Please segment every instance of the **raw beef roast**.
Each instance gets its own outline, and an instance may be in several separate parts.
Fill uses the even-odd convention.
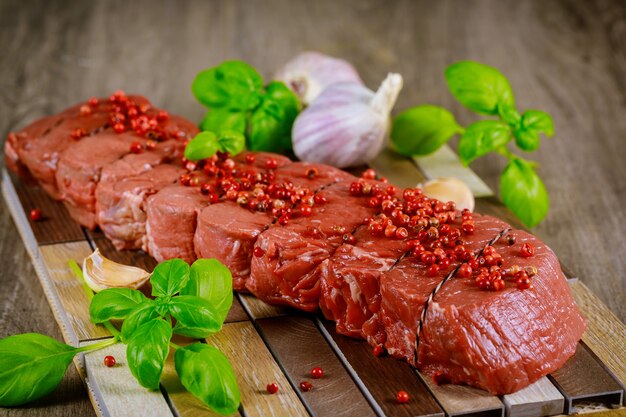
[[[479,387],[498,395],[514,392],[561,367],[574,352],[585,327],[554,253],[535,237],[494,218],[457,210],[455,204],[428,199],[420,190],[406,189],[399,197],[396,188],[379,181],[358,179],[333,167],[297,162],[276,154],[247,152],[231,158],[222,153],[197,163],[182,159],[186,139],[198,132],[191,122],[152,108],[146,99],[116,93],[108,99],[91,100],[31,124],[20,132],[10,133],[5,144],[5,157],[8,168],[37,180],[52,197],[63,201],[73,218],[90,229],[98,224],[118,249],[144,249],[159,261],[179,257],[190,263],[198,257],[215,258],[230,267],[235,291],[249,291],[264,301],[312,312],[320,308],[326,317],[336,322],[337,333],[367,340],[370,344],[408,362],[440,382],[447,381]]]
[[[203,209],[198,218],[198,223],[194,239],[197,257],[218,259],[230,269],[233,276],[233,288],[239,291],[245,290],[245,282],[250,273],[252,250],[258,236],[273,223],[274,218],[270,212],[252,210],[242,207],[234,201],[227,201],[222,203],[209,206]],[[345,172],[329,166],[299,162],[289,164],[275,170],[275,183],[280,184],[288,181],[296,188],[305,188],[313,193],[322,188],[338,181],[353,177]],[[307,172],[317,172],[309,177]]]
[[[425,372],[451,382],[468,384],[485,389],[494,394],[504,394],[514,392],[561,367],[575,352],[577,343],[585,329],[585,324],[575,303],[556,256],[546,245],[533,235],[515,229],[516,243],[510,247],[502,238],[493,247],[503,256],[506,266],[518,265],[523,269],[531,265],[538,269],[532,280],[533,289],[523,290],[510,286],[501,291],[480,291],[470,278],[453,278],[437,294],[427,311],[420,340],[417,366]],[[528,259],[520,255],[520,248],[526,242],[534,244],[536,254]],[[401,304],[400,300],[385,304]]]

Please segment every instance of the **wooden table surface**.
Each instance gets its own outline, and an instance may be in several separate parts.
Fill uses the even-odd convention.
[[[244,59],[269,77],[277,67],[301,51],[314,49],[351,60],[372,89],[391,71],[401,72],[406,80],[396,110],[430,102],[451,108],[462,123],[469,123],[475,118],[453,100],[444,83],[443,72],[447,64],[468,58],[496,66],[510,78],[520,108],[538,108],[552,113],[556,127],[555,138],[543,142],[540,151],[533,157],[541,164],[540,173],[551,195],[551,209],[547,219],[535,230],[556,252],[563,263],[583,280],[623,322],[626,318],[626,235],[626,164],[620,159],[626,155],[626,3],[622,1],[423,1],[193,1],[41,1],[3,0],[0,4],[0,131],[1,137],[35,119],[56,112],[93,95],[106,95],[117,89],[146,95],[158,106],[199,121],[204,111],[191,95],[190,84],[196,72],[227,59]],[[60,334],[26,252],[4,202],[0,200],[0,337],[23,332],[40,332],[61,339]],[[54,396],[23,408],[0,411],[1,415],[81,416],[94,414],[77,372],[72,368]],[[498,177],[505,163],[500,157],[488,156],[471,165],[493,189],[498,189]]]

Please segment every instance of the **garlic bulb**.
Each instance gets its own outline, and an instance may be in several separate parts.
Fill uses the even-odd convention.
[[[331,85],[306,109],[296,119],[292,133],[294,151],[300,160],[333,165],[340,168],[359,165],[371,161],[385,146],[390,123],[390,114],[404,81],[400,74],[389,74],[376,93],[359,84],[351,83],[340,83]]]
[[[443,202],[451,201],[455,202],[458,210],[462,210],[466,208],[472,211],[474,210],[475,202],[472,192],[464,182],[456,178],[447,177],[431,180],[420,186],[426,196],[431,198],[435,198]]]
[[[299,98],[303,106],[307,106],[327,87],[332,84],[343,82],[355,83],[363,85],[363,83],[354,67],[347,61],[332,57],[316,52],[305,52],[300,54],[286,64],[275,74],[274,79],[285,83]]]
[[[96,249],[92,254],[84,259],[82,267],[84,279],[90,288],[96,293],[108,288],[130,288],[135,289],[139,288],[148,281],[151,274],[140,268],[117,263],[105,257]]]

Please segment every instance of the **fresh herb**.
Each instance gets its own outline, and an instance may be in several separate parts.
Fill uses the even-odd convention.
[[[202,130],[213,132],[219,137],[226,131],[235,132],[245,136],[248,148],[257,151],[270,151],[283,152],[291,149],[291,128],[301,108],[300,104],[295,94],[281,82],[273,81],[265,86],[262,78],[254,68],[242,61],[226,61],[220,65],[200,72],[193,81],[192,90],[196,98],[209,109],[200,126]]]
[[[196,135],[187,145],[184,152],[186,160],[197,161],[208,158],[219,152],[229,153],[231,155],[235,155],[243,151],[245,144],[245,137],[240,133],[233,131],[222,131],[219,136],[212,132],[208,131],[204,131]]]
[[[548,212],[549,200],[545,187],[535,170],[535,163],[524,159],[509,150],[508,145],[512,140],[518,148],[526,152],[536,151],[540,144],[540,133],[550,138],[554,133],[553,121],[548,113],[537,110],[528,110],[521,114],[517,111],[511,86],[506,77],[493,67],[470,61],[454,63],[445,70],[445,77],[449,88],[454,97],[467,108],[479,114],[497,117],[497,120],[491,119],[477,121],[464,128],[459,125],[452,114],[443,108],[431,105],[418,106],[405,111],[396,117],[392,125],[391,139],[398,152],[410,156],[426,155],[435,151],[457,134],[461,135],[458,150],[461,161],[466,166],[476,159],[494,151],[510,161],[501,175],[500,192],[504,204],[516,214],[526,226],[533,227],[543,220]]]
[[[171,348],[175,349],[175,367],[183,385],[211,409],[225,415],[234,413],[239,406],[240,396],[234,372],[227,358],[218,350],[205,344],[195,343],[185,347],[178,346],[171,342],[172,334],[178,334],[195,338],[205,338],[220,330],[232,303],[232,275],[224,265],[213,259],[196,261],[191,267],[179,258],[160,263],[151,274],[152,299],[143,295],[140,291],[126,288],[106,289],[94,295],[86,286],[87,295],[91,299],[90,314],[92,322],[104,324],[114,336],[110,339],[94,344],[76,348],[39,334],[26,334],[11,336],[0,340],[0,406],[16,406],[35,400],[49,393],[57,387],[76,353],[100,349],[122,341],[127,344],[127,362],[131,372],[142,386],[151,389],[158,389],[164,365]],[[121,332],[110,323],[111,319],[123,320]],[[69,267],[82,279],[81,270],[72,260]]]

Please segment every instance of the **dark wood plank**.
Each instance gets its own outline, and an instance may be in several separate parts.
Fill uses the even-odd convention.
[[[301,397],[313,415],[324,416],[375,416],[376,414],[324,338],[315,324],[310,318],[299,316],[290,316],[286,317],[262,319],[256,322],[261,335],[268,345],[270,350],[280,363],[291,383],[296,387],[303,381],[310,381],[314,387],[310,392],[300,392]],[[322,367],[325,375],[320,379],[311,379],[310,370],[317,366]]]
[[[390,416],[444,416],[443,411],[431,395],[426,387],[419,379],[409,364],[390,357],[375,357],[372,352],[372,348],[363,340],[358,340],[339,335],[334,330],[334,323],[324,320],[319,320],[320,325],[326,336],[330,338],[329,342],[333,343],[336,352],[344,361],[345,366],[354,373],[362,383],[362,387],[378,405],[384,414]],[[407,391],[411,399],[407,404],[398,404],[395,399],[396,393],[401,390]]]
[[[60,202],[54,200],[47,195],[43,189],[36,185],[28,184],[11,172],[11,179],[21,203],[26,213],[36,240],[41,245],[84,240],[86,239],[81,227],[71,219],[67,210]],[[30,219],[29,214],[32,209],[41,209],[44,219],[35,222]]]
[[[566,401],[565,406],[565,413],[569,414],[575,405],[582,402],[596,402],[610,404],[622,404],[624,391],[620,385],[604,368],[592,355],[583,344],[579,344],[576,351],[575,355],[569,359],[563,367],[550,375],[550,378],[564,396]]]

